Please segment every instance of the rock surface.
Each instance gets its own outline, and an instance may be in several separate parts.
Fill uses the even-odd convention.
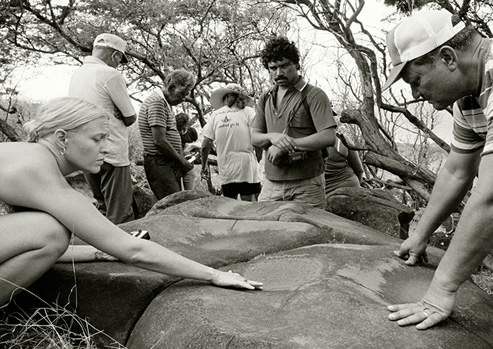
[[[363,225],[325,211],[291,203],[272,202],[252,203],[207,195],[200,198],[183,202],[170,207],[156,210],[148,217],[120,225],[127,232],[139,229],[148,230],[153,241],[194,260],[217,268],[232,269],[265,283],[265,290],[253,292],[222,289],[200,282],[175,278],[137,268],[117,262],[58,264],[30,288],[50,303],[55,302],[77,310],[77,314],[105,333],[96,337],[101,348],[116,342],[140,349],[153,348],[314,348],[329,337],[325,332],[328,327],[336,326],[350,338],[354,337],[354,348],[395,347],[402,335],[412,349],[412,341],[434,349],[447,336],[465,338],[481,349],[487,343],[492,347],[493,341],[482,329],[493,327],[492,298],[471,284],[466,290],[467,296],[452,319],[436,330],[428,331],[418,339],[418,332],[412,328],[402,329],[387,320],[385,304],[416,300],[431,278],[432,269],[404,267],[400,260],[392,256],[392,251],[400,244],[400,240]],[[436,266],[443,251],[429,247],[429,258],[432,266]],[[333,333],[334,346],[343,343],[343,334]],[[359,334],[361,325],[370,337],[365,343]],[[441,346],[445,348],[467,348],[459,339],[457,345]],[[298,329],[306,321],[306,333],[301,335]],[[293,337],[288,341],[282,337],[281,332]]]
[[[179,279],[140,269],[117,262],[102,262],[100,263],[79,263],[75,265],[75,275],[73,265],[59,263],[29,288],[49,303],[69,304],[69,308],[77,308],[77,314],[84,318],[88,318],[93,326],[106,332],[97,339],[101,345],[109,345],[113,342],[126,343],[131,329],[152,299],[164,289]],[[252,259],[261,254],[269,254],[302,246],[333,241],[332,229],[326,227],[322,230],[312,225],[301,222],[289,222],[240,220],[232,219],[211,219],[160,214],[120,225],[127,232],[142,229],[149,231],[152,240],[174,251],[199,262],[214,267],[220,267]],[[25,292],[21,303],[39,305]],[[206,201],[210,206],[216,201],[211,197]],[[192,205],[196,208],[201,202]],[[218,203],[225,201],[219,198]],[[227,198],[230,203],[235,201]]]
[[[364,188],[339,188],[326,197],[326,210],[335,214],[366,225],[392,236],[399,237],[403,239],[407,238],[409,229],[409,225],[414,215],[414,211],[407,206],[400,203],[387,191]]]
[[[167,196],[155,203],[151,209],[146,213],[145,217],[149,217],[157,214],[168,208],[181,203],[184,202],[193,200],[205,197],[209,197],[213,195],[210,193],[198,190],[188,190],[184,191],[178,192]]]
[[[251,279],[265,281],[264,290],[253,292],[234,291],[217,288],[191,281],[183,281],[163,291],[149,306],[137,324],[128,343],[128,349],[200,348],[204,349],[229,348],[276,348],[283,349],[308,348],[313,349],[354,348],[490,348],[493,344],[493,302],[486,302],[484,292],[469,282],[460,290],[456,310],[452,316],[441,325],[425,333],[418,331],[412,327],[402,328],[387,320],[386,306],[391,303],[415,300],[416,295],[425,291],[433,273],[431,268],[418,267],[412,268],[404,266],[397,258],[392,257],[386,246],[373,246],[325,244],[301,248],[261,257],[249,262],[229,267]]]

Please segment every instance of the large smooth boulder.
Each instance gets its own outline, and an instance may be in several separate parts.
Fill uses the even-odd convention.
[[[199,190],[187,190],[171,194],[156,202],[154,204],[148,211],[145,215],[145,217],[149,217],[157,214],[166,208],[171,207],[184,202],[193,200],[198,199],[204,197],[209,197],[213,195],[209,193]]]
[[[331,229],[332,242],[362,244],[387,244],[391,243],[398,244],[402,240],[384,235],[381,231],[323,210],[291,202],[257,202],[253,203],[221,197],[212,196],[182,203],[156,212],[159,215],[179,215],[215,219],[227,219],[261,221],[304,222],[315,226],[322,230]],[[430,252],[433,257],[437,256],[435,252]]]
[[[199,348],[204,349],[226,348],[231,349],[249,348],[266,349],[398,348],[418,349],[425,348],[461,349],[465,348],[484,349],[493,347],[493,300],[469,281],[459,290],[456,308],[451,317],[440,325],[425,332],[416,330],[413,326],[401,328],[388,320],[386,306],[390,303],[415,301],[418,295],[424,293],[433,275],[433,268],[405,266],[398,258],[392,257],[387,246],[373,246],[325,244],[296,249],[257,258],[252,261],[227,267],[244,274],[249,279],[264,280],[264,290],[253,292],[235,291],[216,288],[200,282],[184,281],[167,288],[151,303],[137,324],[127,345],[129,349]]]
[[[76,309],[78,315],[89,320],[94,327],[105,332],[96,336],[99,345],[109,345],[116,341],[122,344],[126,342],[132,328],[151,300],[164,289],[176,282],[178,278],[144,270],[118,262],[103,262],[97,263],[57,264],[29,289],[50,304],[54,303],[66,305],[70,309]],[[288,222],[227,219],[212,219],[179,215],[156,215],[149,217],[120,225],[127,232],[141,229],[149,231],[152,240],[180,254],[204,264],[214,267],[220,267],[252,259],[259,255],[268,254],[303,246],[333,241],[332,229],[328,227],[321,229],[316,226],[302,222]],[[17,303],[38,306],[41,305],[28,294],[24,292]],[[193,206],[201,206],[199,201]]]
[[[359,222],[389,235],[404,239],[408,237],[409,225],[415,213],[411,208],[398,202],[391,193],[387,191],[364,188],[338,188],[326,197],[326,210],[345,218]]]
[[[121,225],[124,230],[128,232],[140,229],[148,230],[153,241],[196,261],[215,267],[245,272],[247,276],[266,283],[266,290],[259,292],[236,291],[216,288],[200,282],[179,283],[180,287],[206,287],[206,295],[222,297],[223,293],[247,297],[258,297],[259,294],[277,296],[270,288],[273,281],[284,279],[296,286],[306,278],[290,263],[286,263],[282,272],[277,275],[263,274],[255,275],[250,268],[243,269],[238,264],[269,257],[283,265],[284,257],[280,253],[306,246],[331,243],[361,245],[357,248],[349,247],[353,259],[346,260],[357,269],[366,270],[367,259],[361,251],[380,246],[382,253],[374,258],[382,258],[381,265],[391,262],[402,262],[391,255],[401,241],[362,224],[338,216],[320,209],[315,209],[298,204],[282,202],[250,203],[222,197],[206,196],[156,210],[151,216]],[[134,330],[136,324],[144,313],[159,312],[163,318],[168,316],[167,310],[154,306],[156,297],[167,297],[165,291],[181,279],[136,268],[119,262],[103,262],[99,263],[58,264],[29,289],[51,303],[57,303],[76,310],[78,315],[89,320],[93,326],[104,332],[95,336],[101,348],[116,342],[126,344],[132,332],[132,339],[140,336],[139,331],[148,331],[140,325]],[[444,251],[429,247],[428,252],[432,266],[437,264]],[[362,300],[360,310],[373,319],[373,305],[367,308]],[[154,330],[160,333],[177,330],[161,324]],[[354,293],[355,284],[348,282],[345,292],[348,296]],[[339,263],[345,263],[346,256],[341,254]],[[134,348],[145,349],[149,347],[132,344]],[[410,273],[419,269],[413,268],[403,268]],[[278,311],[281,316],[289,316],[282,313],[282,306]],[[237,348],[250,348],[239,343]],[[312,300],[309,295],[305,301],[309,304]],[[233,307],[228,311],[235,312],[239,309]],[[332,307],[331,303],[327,302],[326,307]],[[246,330],[250,322],[245,322]],[[318,262],[312,266],[318,268]],[[397,301],[405,301],[396,297]],[[485,301],[483,306],[490,304]]]

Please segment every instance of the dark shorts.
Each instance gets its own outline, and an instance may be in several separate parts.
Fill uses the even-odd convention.
[[[178,165],[161,156],[148,155],[144,157],[144,168],[147,180],[151,189],[158,200],[159,200],[169,195],[181,191],[180,183],[180,179],[183,174],[181,173]]]
[[[132,179],[131,178],[130,166],[117,166],[104,162],[99,172],[94,174],[88,173],[84,174],[85,179],[90,186],[97,202],[99,211],[115,224],[125,223],[135,219],[132,205],[133,201]]]
[[[238,183],[230,183],[222,185],[222,190],[224,196],[232,198],[236,198],[238,194],[243,195],[252,195],[260,193],[261,189],[260,183],[255,183],[242,182]]]

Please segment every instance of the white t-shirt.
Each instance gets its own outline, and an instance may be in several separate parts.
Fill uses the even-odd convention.
[[[135,111],[128,94],[125,80],[121,74],[115,69],[109,66],[97,58],[89,55],[85,59],[82,67],[75,71],[70,82],[68,95],[72,97],[76,97],[87,100],[97,105],[111,115],[110,119],[109,136],[107,140],[108,144],[108,153],[105,157],[105,162],[112,164],[114,166],[126,166],[130,165],[129,156],[128,131],[121,118],[135,115]]]
[[[259,168],[254,148],[251,142],[251,128],[255,113],[253,109],[249,107],[242,109],[232,108],[225,106],[213,112],[208,123],[205,126],[203,130],[203,136],[212,139],[216,144],[218,167],[221,184],[235,183],[239,182],[260,183]]]

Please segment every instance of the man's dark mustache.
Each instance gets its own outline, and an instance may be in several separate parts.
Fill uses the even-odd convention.
[[[282,80],[286,80],[286,77],[280,76],[281,77],[277,77],[273,80],[277,81]]]

